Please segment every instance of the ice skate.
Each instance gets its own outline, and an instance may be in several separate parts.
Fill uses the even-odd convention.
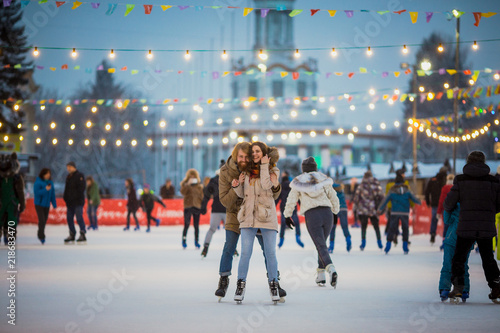
[[[403,245],[402,245],[405,256],[406,255],[409,253],[408,243],[407,241],[403,241]]]
[[[244,281],[241,279],[240,278],[237,282],[237,286],[236,291],[234,296],[234,300],[239,304],[243,301],[245,292],[246,285],[246,281]],[[279,299],[279,296],[278,297]]]
[[[147,228],[146,231],[146,233],[149,233],[150,232],[150,228]]]
[[[280,297],[278,289],[278,282],[275,280],[271,281],[270,280],[269,284],[271,299],[275,305],[280,301]]]
[[[329,253],[333,253],[334,249],[335,241],[331,240],[333,241],[330,241],[330,244],[328,250]]]
[[[228,288],[229,282],[229,277],[227,276],[221,276],[219,280],[218,288],[215,292],[215,296],[219,297],[218,303],[219,302],[221,302],[221,299],[224,298]]]
[[[459,304],[462,299],[463,293],[463,286],[458,286],[454,285],[453,288],[453,289],[448,295],[450,302],[451,303],[455,304]]]
[[[81,230],[79,238],[76,240],[77,244],[86,244],[87,239],[86,238],[85,233],[82,231]]]
[[[362,239],[362,242],[360,246],[360,250],[363,251],[366,245],[366,239]]]
[[[71,244],[75,242],[75,234],[71,233],[70,234],[65,240],[64,238],[64,243],[67,244]],[[5,239],[6,241],[6,237],[4,237]]]
[[[304,248],[304,244],[301,240],[300,235],[296,235],[296,241],[299,246],[303,248]]]
[[[449,290],[440,290],[440,297],[442,302],[444,302],[448,300],[449,296],[448,296],[450,292]]]
[[[129,227],[128,226],[124,228],[123,231],[129,231]]]
[[[202,258],[205,258],[207,256],[209,244],[204,244],[204,247],[201,253]]]
[[[381,248],[382,250],[383,246],[381,239],[379,239],[377,240],[377,244],[380,250]]]
[[[318,285],[319,286],[324,287],[326,283],[326,278],[325,269],[318,268],[317,271],[317,275],[316,280],[315,280]]]
[[[134,228],[134,231],[139,231],[140,229],[140,227],[138,226]]]
[[[283,289],[281,287],[279,283],[280,282],[277,282],[278,292],[280,298],[279,302],[281,303],[285,303],[285,298],[287,295],[286,291]]]
[[[282,238],[284,237],[280,238],[280,240],[278,244],[278,248],[281,248],[283,246],[284,242],[284,238]]]
[[[328,273],[330,277],[330,283],[332,287],[336,289],[337,282],[338,276],[334,265],[333,264],[329,264],[325,269]]]
[[[493,303],[500,304],[500,285],[491,289],[491,293],[489,295],[489,299],[491,299]]]
[[[157,228],[159,226],[161,221],[159,220],[161,219],[156,218],[155,220]]]
[[[432,246],[435,242],[435,234],[431,234],[430,241],[430,242]]]
[[[196,239],[195,243],[195,247],[196,249],[200,249],[201,247],[198,241]]]
[[[384,250],[385,254],[387,255],[389,252],[390,251],[392,242],[388,241],[386,244],[386,246]]]
[[[186,249],[187,248],[186,237],[183,237],[182,240],[182,245],[183,249]]]
[[[346,248],[347,252],[350,252],[351,248],[352,250],[352,246],[351,237],[349,236],[347,237],[346,238]]]
[[[45,241],[45,239],[40,239],[41,244],[44,245]]]

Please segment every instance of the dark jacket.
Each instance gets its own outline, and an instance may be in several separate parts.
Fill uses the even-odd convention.
[[[395,184],[390,190],[388,194],[380,206],[378,211],[383,211],[388,203],[391,202],[391,214],[396,215],[408,215],[410,210],[410,203],[413,202],[417,204],[421,204],[420,200],[413,195],[406,184]]]
[[[427,206],[432,207],[438,207],[442,187],[446,184],[446,172],[439,172],[435,177],[431,178],[427,184],[425,191],[425,199]]]
[[[175,194],[175,187],[172,185],[167,189],[166,185],[163,185],[160,189],[160,195],[162,199],[170,199],[174,198]]]
[[[152,211],[154,207],[155,202],[159,202],[162,206],[166,208],[165,204],[157,196],[150,192],[148,193],[143,193],[140,198],[140,206],[146,211]]]
[[[494,237],[496,235],[495,220],[495,214],[500,212],[500,182],[493,176],[489,175],[490,169],[485,163],[469,163],[464,166],[462,175],[455,177],[453,186],[447,196],[444,203],[444,209],[448,212],[452,212],[458,203],[460,203],[460,208],[459,221],[457,229],[457,235],[464,238],[480,238],[485,239]]]
[[[287,198],[291,190],[290,185],[291,180],[287,177],[282,177],[281,187],[281,191],[280,195],[276,201],[276,203],[280,202],[280,211],[283,213],[285,209]]]
[[[206,211],[207,204],[211,197],[213,197],[212,208],[212,213],[226,213],[226,208],[222,204],[219,199],[219,175],[214,176],[216,177],[211,178],[207,186],[203,189],[204,197],[202,203],[202,211]]]
[[[66,181],[63,198],[67,206],[71,207],[84,206],[85,202],[85,196],[86,184],[84,174],[77,170],[67,176]]]
[[[133,185],[127,188],[127,194],[128,198],[127,205],[128,210],[132,211],[134,212],[138,210],[139,206],[139,202],[137,198],[136,191],[134,185]]]
[[[34,202],[35,206],[39,206],[47,208],[52,204],[53,208],[57,208],[54,186],[53,182],[50,180],[47,181],[37,176],[34,186]],[[51,188],[48,192],[46,188],[47,185],[51,185]]]
[[[345,194],[343,190],[341,190],[341,184],[334,183],[333,186],[337,194],[337,196],[339,200],[340,206],[340,210],[347,210],[347,203],[345,198]]]

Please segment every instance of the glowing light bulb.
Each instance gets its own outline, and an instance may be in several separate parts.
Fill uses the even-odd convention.
[[[118,140],[116,140],[115,144],[117,145],[115,146],[119,146],[117,147],[121,146],[122,142],[119,138]]]
[[[197,138],[194,138],[192,141],[192,142],[194,146],[198,145],[199,141]]]
[[[69,113],[70,113],[72,109],[71,106],[67,106],[65,109],[66,112]]]
[[[75,48],[73,48],[71,55],[73,58],[76,58],[78,54],[77,53]]]
[[[126,123],[123,125],[123,129],[126,131],[129,130],[130,126],[128,123]]]
[[[371,88],[369,91],[370,96],[371,95],[374,95],[375,93],[375,89]]]
[[[256,114],[252,114],[251,116],[251,120],[254,121],[256,121],[258,119],[258,115]]]
[[[106,144],[106,140],[104,139],[103,138],[100,142],[101,146],[105,146]]]
[[[75,124],[72,124],[70,127],[71,130],[74,130],[76,128]]]
[[[315,131],[311,131],[310,134],[311,137],[316,137],[316,132]]]
[[[91,112],[94,113],[96,113],[98,109],[96,108],[98,107],[94,106],[91,108]]]
[[[340,129],[339,127],[338,132],[340,135],[344,134],[344,131],[341,127]]]
[[[162,129],[163,128],[166,126],[166,121],[162,120],[162,122],[161,120],[159,125]]]
[[[474,41],[472,47],[473,50],[477,50],[478,48],[478,46],[477,41]]]
[[[74,141],[71,139],[68,140],[68,145],[73,145]]]
[[[358,126],[357,128],[356,126],[352,128],[352,130],[355,134],[356,133],[359,131]]]
[[[269,105],[270,107],[274,107],[276,104],[277,103],[273,100],[271,100],[270,102],[269,100]],[[496,75],[498,75],[497,73]]]
[[[152,146],[153,144],[153,143],[152,139],[148,139],[146,143],[147,143],[147,146]]]
[[[370,103],[369,106],[369,107],[372,111],[375,107],[375,104],[374,103]]]
[[[366,130],[368,131],[372,131],[373,127],[369,124],[366,126]]]
[[[228,59],[228,53],[227,55],[226,50],[224,50],[221,56],[222,59],[224,60]]]
[[[188,60],[191,58],[191,54],[190,56],[189,50],[187,50],[185,55],[184,56],[185,59]]]
[[[400,94],[400,90],[399,89],[395,89],[394,92],[395,95],[399,95]]]
[[[18,111],[20,107],[19,106],[18,104],[15,104],[13,108],[15,110],[13,111]]]
[[[419,89],[420,92],[424,92],[425,90],[426,89],[422,86],[420,86]]]
[[[336,111],[335,107],[331,106],[330,108],[329,106],[329,113],[331,113],[332,114],[336,112]]]
[[[53,145],[56,145],[58,141],[57,138],[54,138],[52,141]]]
[[[198,119],[196,123],[198,127],[199,126],[203,126],[204,122],[203,119]]]
[[[380,125],[380,127],[383,131],[384,130],[386,129],[386,125],[383,121]]]
[[[219,103],[218,105],[219,109],[223,109],[224,107],[224,103]]]
[[[51,129],[55,129],[56,127],[56,123],[55,122],[51,122],[50,127]]]
[[[278,120],[279,119],[279,115],[277,114],[273,114],[272,118],[274,119],[272,120]]]
[[[167,139],[163,139],[162,141],[162,145],[165,146],[169,145],[168,144],[168,140]]]
[[[38,48],[36,47],[34,47],[33,56],[37,57],[39,54]]]
[[[173,105],[169,105],[168,107],[168,111],[173,111],[174,110],[174,106]]]
[[[439,43],[439,45],[437,49],[439,52],[443,52],[444,51],[444,47],[443,47],[442,43]]]
[[[263,49],[260,49],[259,54],[259,58],[262,60],[266,60],[268,59],[268,55],[265,53],[264,53]]]
[[[111,129],[111,126],[108,122],[105,126],[105,130],[108,131],[112,130]]]
[[[476,82],[472,79],[470,79],[469,82],[470,85],[474,85],[475,83]]]
[[[400,126],[400,122],[399,121],[395,121],[394,123],[394,127],[398,128]]]
[[[449,85],[446,81],[444,84],[444,88],[447,89],[449,88]]]
[[[326,136],[330,136],[331,135],[331,131],[327,129],[324,131],[324,133]]]
[[[148,59],[152,59],[153,57],[152,50],[149,50],[147,56]]]
[[[408,49],[406,45],[403,45],[403,49],[402,50],[403,54],[407,54],[408,53]]]
[[[224,137],[222,140],[223,144],[228,144],[229,140],[227,137]]]
[[[92,122],[91,121],[87,121],[86,123],[86,127],[89,128],[92,126]]]
[[[236,124],[240,124],[241,122],[241,118],[238,117],[234,119],[234,121]]]
[[[314,110],[311,110],[311,114],[314,116],[318,115],[317,114],[317,110],[316,109],[312,109]]]
[[[143,112],[147,112],[149,108],[147,107],[149,106],[145,105],[142,107]]]
[[[368,56],[371,56],[373,53],[370,46],[369,48],[368,46],[367,52],[366,52]]]
[[[299,49],[296,49],[295,55],[294,53],[295,58],[300,58],[301,56],[300,51],[299,53]]]
[[[33,128],[34,131],[37,131],[39,129],[38,125],[34,125]]]
[[[336,57],[337,56],[337,52],[336,52],[335,48],[332,48],[331,55],[332,57]]]
[[[223,123],[223,119],[222,118],[218,118],[216,121],[217,124],[220,125]]]
[[[112,48],[109,55],[110,58],[114,58],[115,56],[114,50]]]
[[[137,139],[136,141],[135,139],[131,141],[131,145],[135,147],[137,144]]]
[[[180,122],[180,126],[182,126],[182,127],[186,125],[186,121],[185,120],[181,120]]]
[[[298,113],[297,115],[297,111],[293,110],[292,110],[290,114],[292,118],[293,118],[297,117]]]
[[[500,74],[499,73],[495,73],[493,76],[493,77],[495,80],[499,80],[500,78]]]
[[[40,108],[41,111],[45,110],[45,105],[41,105]]]

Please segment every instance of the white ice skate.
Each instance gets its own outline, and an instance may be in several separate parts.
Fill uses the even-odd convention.
[[[317,276],[315,281],[318,285],[319,286],[324,287],[326,283],[326,278],[325,269],[318,268],[317,271]]]
[[[329,264],[325,269],[328,273],[330,277],[330,283],[332,287],[336,289],[337,282],[338,276],[334,265],[333,264]]]
[[[279,302],[281,302],[281,298],[279,294],[278,287],[278,282],[274,280],[272,281],[270,281],[269,284],[271,299],[275,305]]]
[[[237,282],[237,286],[236,291],[234,296],[234,300],[238,303],[236,304],[241,304],[244,298],[245,290],[246,286],[246,282],[241,279],[240,278]]]

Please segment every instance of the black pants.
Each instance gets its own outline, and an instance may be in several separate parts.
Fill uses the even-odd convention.
[[[195,242],[198,242],[199,236],[199,227],[200,213],[200,209],[199,209],[195,207],[184,208],[184,222],[183,239],[186,238],[189,227],[190,226],[191,216],[193,217],[193,223],[195,231]]]
[[[154,219],[152,215],[152,210],[146,210],[147,220],[148,230],[150,227],[151,220],[153,220]]]
[[[138,220],[136,216],[136,212],[135,210],[133,211],[129,209],[128,208],[127,217],[127,228],[131,227],[130,226],[130,215],[132,214],[134,218],[136,223],[136,227],[139,228],[139,224]]]
[[[366,232],[368,224],[368,220],[369,218],[375,230],[377,238],[377,240],[380,240],[381,238],[379,226],[379,221],[377,216],[359,215],[359,217],[361,224],[362,239],[366,239]]]
[[[460,287],[464,286],[464,282],[465,264],[467,260],[467,256],[475,241],[477,242],[482,262],[484,273],[489,286],[493,288],[495,285],[494,281],[500,279],[500,272],[496,261],[494,257],[492,238],[483,239],[467,238],[463,238],[457,235],[457,240],[455,252],[452,261],[452,273],[451,280],[455,286]]]
[[[37,214],[38,220],[38,239],[43,240],[45,239],[45,227],[48,219],[50,207],[44,207],[36,205],[35,204],[35,209]]]
[[[387,223],[388,227],[387,240],[389,242],[395,241],[393,240],[397,238],[399,231],[399,221],[401,221],[403,238],[403,242],[408,242],[409,238],[409,216],[407,215],[391,214],[391,216]]]

